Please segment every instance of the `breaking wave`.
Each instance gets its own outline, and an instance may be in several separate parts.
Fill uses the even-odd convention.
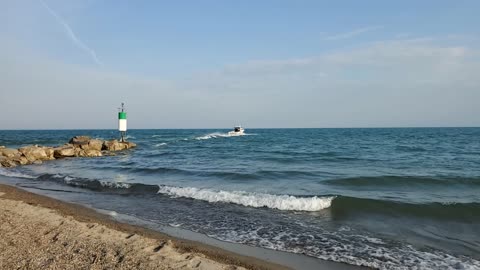
[[[351,197],[339,195],[318,195],[304,196],[282,195],[241,191],[229,191],[190,187],[182,187],[150,184],[108,181],[108,180],[91,179],[58,174],[45,174],[38,176],[33,176],[13,170],[0,169],[0,175],[31,179],[35,181],[50,181],[70,186],[88,189],[93,191],[123,194],[160,194],[175,197],[182,197],[214,203],[229,203],[258,208],[264,207],[272,209],[296,211],[318,211],[328,208],[334,216],[340,218],[344,216],[375,213],[390,216],[412,216],[433,219],[457,220],[466,221],[478,220],[479,216],[475,214],[480,211],[480,202],[455,203],[435,202],[418,204],[387,200]]]
[[[319,211],[328,208],[331,204],[334,197],[297,197],[289,195],[276,195],[261,193],[252,193],[241,191],[230,191],[202,189],[191,187],[182,187],[160,186],[158,193],[164,194],[176,197],[182,197],[189,198],[211,202],[211,203],[220,202],[232,203],[252,207],[264,207],[282,210],[311,211]]]

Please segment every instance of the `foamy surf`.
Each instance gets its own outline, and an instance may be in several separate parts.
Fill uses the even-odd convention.
[[[334,197],[297,197],[289,195],[276,195],[261,193],[252,193],[241,191],[230,191],[202,189],[191,187],[182,187],[160,186],[158,193],[178,197],[192,198],[194,199],[206,201],[213,203],[218,202],[232,203],[256,208],[265,207],[274,209],[296,211],[319,211],[330,207]]]
[[[0,168],[0,175],[1,175],[9,177],[27,178],[31,179],[35,179],[37,177],[35,176],[34,176],[26,174],[11,170],[8,170]]]

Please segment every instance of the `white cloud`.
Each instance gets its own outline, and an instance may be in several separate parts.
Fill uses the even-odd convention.
[[[332,41],[337,40],[353,38],[354,37],[362,34],[365,33],[381,29],[384,27],[382,26],[371,26],[369,27],[365,27],[357,29],[354,30],[349,32],[332,35],[325,37],[324,40]]]
[[[476,75],[480,69],[480,48],[471,45],[429,38],[424,39],[394,40],[371,43],[354,49],[334,51],[304,58],[252,61],[201,74],[192,75],[189,79],[170,81],[137,77],[126,74],[109,73],[103,70],[80,68],[43,60],[12,50],[3,49],[0,42],[0,81],[4,90],[0,91],[0,106],[6,115],[16,115],[0,119],[1,128],[115,128],[114,113],[120,102],[126,101],[131,114],[130,121],[132,128],[228,127],[238,121],[249,127],[316,127],[441,126],[479,126],[480,78]]]

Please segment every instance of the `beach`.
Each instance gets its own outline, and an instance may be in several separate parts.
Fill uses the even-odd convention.
[[[10,223],[30,225],[3,227],[2,235],[12,236],[3,246],[6,258],[29,258],[40,265],[60,256],[83,258],[84,263],[91,263],[94,253],[97,264],[112,263],[105,268],[113,268],[120,258],[123,269],[140,262],[143,269],[158,268],[149,258],[166,257],[172,263],[167,267],[193,267],[204,258],[220,264],[219,268],[232,266],[250,269],[359,269],[365,267],[377,269],[479,269],[479,196],[478,144],[475,140],[480,133],[477,128],[432,128],[423,129],[250,129],[242,136],[230,136],[227,130],[131,130],[128,139],[136,143],[137,147],[116,152],[114,156],[104,150],[99,157],[82,157],[84,148],[93,144],[80,144],[79,156],[59,158],[12,168],[0,168],[0,182],[14,188],[5,193],[1,198],[24,203],[20,206],[10,204],[4,212],[19,220]],[[33,144],[49,147],[59,146],[80,133],[104,142],[115,136],[114,130],[43,130],[39,131],[0,131],[0,144],[20,151]],[[31,207],[44,207],[63,217],[80,223],[68,228],[63,223],[56,232],[43,235],[46,222],[38,219],[37,209]],[[76,239],[103,229],[100,225],[121,232],[102,234],[101,242],[92,243],[90,238]],[[76,241],[84,243],[82,252],[72,254]],[[144,243],[135,247],[131,242],[138,237],[145,237]],[[178,261],[178,254],[193,253],[192,257]],[[12,261],[2,260],[10,268],[16,268]],[[69,237],[68,231],[85,231]],[[20,241],[16,247],[10,246],[8,241]],[[102,246],[109,246],[107,254],[101,250]],[[56,228],[62,220],[48,226]],[[176,251],[167,255],[162,253],[170,250]],[[60,220],[57,215],[48,220]],[[39,154],[40,147],[32,147]],[[199,264],[208,265],[208,260]]]
[[[6,185],[0,185],[0,260],[0,269],[160,269],[289,269],[282,266],[258,260],[254,258],[241,256],[216,248],[189,241],[177,239],[160,233],[136,226],[115,222],[107,216],[81,206],[60,201],[31,193]]]

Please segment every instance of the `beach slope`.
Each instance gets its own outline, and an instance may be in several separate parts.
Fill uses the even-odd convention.
[[[284,267],[249,257],[237,255],[217,248],[190,241],[178,239],[153,231],[136,226],[116,222],[108,217],[88,208],[73,204],[63,202],[43,196],[34,194],[9,186],[0,184],[0,269],[162,269],[286,269]]]

